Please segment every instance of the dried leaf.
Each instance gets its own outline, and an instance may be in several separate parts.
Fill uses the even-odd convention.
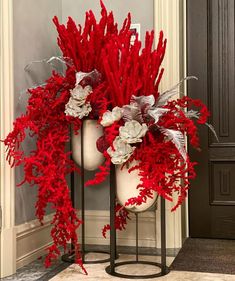
[[[148,109],[148,114],[155,120],[155,124],[158,123],[159,119],[170,110],[166,108],[154,108],[149,110]]]
[[[186,117],[190,118],[194,118],[199,119],[200,117],[200,113],[197,111],[191,110],[185,113]],[[210,124],[206,122],[205,125],[208,127],[215,137],[217,141],[218,143],[219,141],[219,139],[215,130],[213,126],[213,125]]]
[[[166,136],[167,136],[170,141],[172,141],[185,161],[186,161],[187,157],[187,154],[185,148],[185,140],[184,136],[180,131],[169,129],[164,128],[160,128],[160,131]]]
[[[198,78],[194,76],[188,76],[184,78],[178,83],[170,89],[161,94],[158,99],[156,103],[158,107],[159,106],[162,106],[166,104],[168,100],[176,94],[178,93],[178,92],[177,88],[185,81],[192,79],[194,79],[198,80]]]
[[[139,123],[143,123],[144,121],[142,115],[142,113],[140,107],[132,104],[131,105],[127,105],[123,106],[123,117],[122,117],[125,122],[131,121],[134,120],[138,121]]]

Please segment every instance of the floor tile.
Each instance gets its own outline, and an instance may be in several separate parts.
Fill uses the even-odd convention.
[[[86,268],[88,272],[88,275],[84,275],[81,270],[78,266],[74,264],[69,267],[51,279],[49,281],[84,281],[82,280],[91,281],[107,281],[112,280],[116,281],[131,280],[133,281],[133,279],[124,279],[108,275],[105,271],[105,269],[108,263],[103,264],[86,264]],[[176,281],[235,281],[235,275],[214,274],[206,273],[172,271],[165,276],[158,278],[153,278],[148,280]],[[126,273],[131,274],[137,273],[137,266],[123,266],[122,273]],[[144,260],[160,262],[160,258],[155,256],[141,256],[141,259]],[[132,255],[120,255],[119,261],[133,260],[136,257]],[[147,269],[147,267],[141,265],[139,269],[142,275]],[[167,258],[167,265],[169,266],[172,262],[174,258]],[[153,268],[148,272],[153,274]]]

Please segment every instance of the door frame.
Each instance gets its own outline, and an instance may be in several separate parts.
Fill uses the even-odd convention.
[[[0,49],[0,96],[1,132],[0,139],[3,140],[12,129],[12,126],[14,118],[14,89],[13,66],[13,0],[0,0],[0,32],[1,36]],[[16,272],[16,243],[15,220],[15,176],[14,171],[5,160],[5,148],[3,142],[0,143],[1,157],[1,162],[0,175],[1,179],[0,184],[0,195],[1,217],[1,230],[0,237],[1,235],[0,252],[0,277],[6,277]]]

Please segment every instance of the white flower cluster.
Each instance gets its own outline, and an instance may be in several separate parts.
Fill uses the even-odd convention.
[[[125,125],[119,128],[119,135],[122,140],[127,143],[132,144],[140,142],[142,142],[142,139],[145,135],[148,129],[147,125],[144,122],[142,125],[138,122],[134,120],[133,120],[125,123]]]
[[[122,140],[120,137],[116,137],[113,143],[113,146],[114,150],[110,146],[107,151],[111,158],[111,161],[115,164],[120,164],[124,163],[129,159],[133,152],[135,148],[130,145]]]
[[[108,110],[103,114],[102,119],[100,123],[103,127],[106,127],[112,125],[115,121],[119,121],[122,117],[122,109],[119,107],[114,107],[112,111],[112,112]]]
[[[121,118],[124,120],[125,124],[119,128],[119,134],[114,141],[113,147],[109,147],[107,151],[111,158],[111,161],[115,164],[120,164],[124,163],[129,159],[135,149],[136,148],[130,145],[142,142],[142,138],[143,138],[148,130],[148,127],[146,123],[144,123],[144,117],[153,119],[156,126],[161,117],[169,111],[169,109],[158,107],[156,103],[155,99],[153,95],[148,96],[132,96],[131,101],[129,105],[124,105],[122,108],[116,107],[112,111],[106,111],[102,117],[101,124],[105,127],[112,125],[115,121],[119,121]]]
[[[119,136],[116,137],[113,143],[113,148],[109,147],[107,151],[111,158],[112,163],[117,164],[121,164],[126,162],[131,156],[135,149],[136,148],[132,146],[129,144],[139,143],[137,142],[142,142],[142,139],[145,135],[148,129],[147,125],[145,123],[141,124],[135,120],[132,120],[127,122],[126,121],[125,125],[120,127],[119,130]]]
[[[87,98],[92,91],[92,88],[89,86],[84,87],[84,88],[80,85],[76,85],[74,89],[70,90],[71,96],[68,102],[65,106],[65,114],[69,116],[77,117],[80,119],[81,119],[86,116],[88,116],[92,109],[90,103],[85,101]]]

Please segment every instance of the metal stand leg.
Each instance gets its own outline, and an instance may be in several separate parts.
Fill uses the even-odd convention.
[[[70,177],[71,183],[71,197],[72,207],[75,208],[75,193],[74,178],[74,172],[71,173],[71,179]],[[74,245],[72,240],[71,247],[71,252],[75,251],[74,250]]]
[[[81,217],[83,224],[82,222],[81,229],[82,233],[81,242],[81,248],[82,260],[84,264],[85,258],[85,191],[84,187],[85,183],[85,178],[84,159],[84,146],[83,129],[83,125],[82,123],[80,131],[81,135]]]
[[[136,221],[136,262],[140,261],[139,260],[139,256],[138,245],[138,238],[139,240],[138,233],[138,213],[135,213]]]
[[[165,275],[166,273],[166,230],[165,213],[165,200],[162,196],[161,199],[161,269],[162,275]]]
[[[81,193],[81,217],[83,224],[82,222],[81,229],[82,234],[81,241],[81,254],[82,262],[85,264],[92,264],[109,262],[110,258],[103,259],[101,260],[89,261],[85,259],[85,255],[89,252],[87,250],[86,252],[85,233],[85,179],[84,158],[84,128],[82,123],[80,130],[81,138],[81,190],[80,195]],[[72,240],[71,242],[71,253],[63,255],[62,260],[66,262],[73,263],[75,262],[74,251],[74,245]],[[71,173],[71,197],[72,205],[75,209],[75,190],[74,177],[74,173]],[[93,250],[90,252],[94,252],[102,254],[110,254],[110,253],[103,251],[99,251]]]
[[[110,175],[110,273],[114,273],[115,262],[116,254],[116,238],[115,219],[115,204],[116,206],[115,198],[115,194],[116,186],[115,181],[116,183],[115,176],[115,169],[114,165],[111,164]]]
[[[71,199],[72,207],[75,208],[75,191],[74,176],[74,172],[71,172],[70,181],[70,197]],[[73,241],[71,241],[70,248],[70,252],[67,254],[62,255],[61,259],[63,260],[61,261],[72,263],[74,262],[74,245]],[[70,140],[70,150],[72,150],[72,143]],[[70,128],[70,135],[72,135],[72,128]],[[72,159],[72,154],[71,156],[71,161]]]

